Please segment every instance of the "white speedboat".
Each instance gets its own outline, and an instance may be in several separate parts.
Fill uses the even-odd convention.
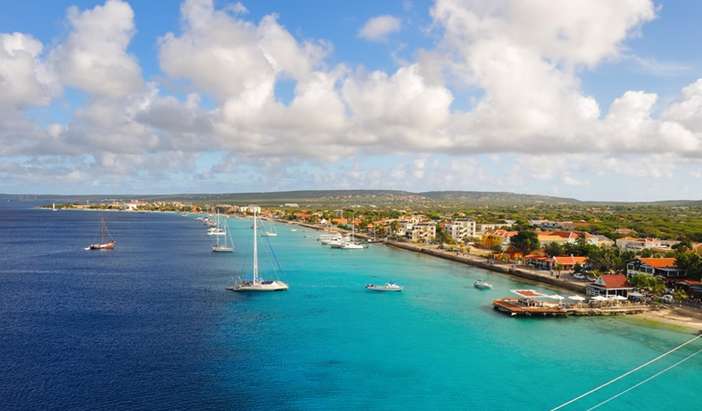
[[[353,242],[343,242],[345,243],[341,244],[339,248],[344,249],[362,249],[366,247],[362,244],[357,243]]]
[[[397,284],[393,283],[386,283],[382,285],[370,284],[366,284],[365,288],[370,291],[385,292],[399,292],[403,290],[403,287]]]
[[[276,237],[279,235],[276,232],[272,231],[267,231],[262,234],[262,235],[266,237]]]
[[[475,288],[483,290],[490,289],[492,289],[492,284],[482,280],[476,280],[473,284]]]
[[[257,214],[254,208],[253,225],[253,250],[252,271],[251,280],[237,282],[226,288],[227,290],[235,292],[260,292],[283,291],[288,291],[288,285],[284,282],[277,280],[265,280],[261,279],[259,274],[258,259],[257,232]]]

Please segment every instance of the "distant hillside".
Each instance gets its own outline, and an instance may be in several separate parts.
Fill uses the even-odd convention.
[[[36,201],[40,200],[62,202],[102,202],[114,200],[140,199],[150,201],[176,201],[210,203],[231,203],[240,204],[255,203],[265,206],[279,205],[285,203],[296,203],[307,206],[336,206],[367,205],[403,207],[419,207],[477,205],[576,205],[591,206],[595,205],[610,206],[649,206],[672,207],[702,207],[702,201],[680,200],[649,202],[627,202],[581,201],[573,198],[506,192],[460,191],[441,191],[413,192],[398,190],[301,190],[295,191],[240,193],[219,193],[118,195],[22,195],[0,194],[0,200],[27,201]]]
[[[421,195],[436,201],[463,202],[491,203],[512,204],[538,203],[557,204],[581,203],[577,199],[540,195],[522,194],[507,192],[490,192],[468,191],[432,191],[428,192],[420,193]]]

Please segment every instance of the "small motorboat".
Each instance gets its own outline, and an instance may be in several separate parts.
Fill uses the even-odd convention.
[[[368,284],[364,287],[369,291],[390,292],[399,292],[403,290],[403,287],[397,284],[393,283],[385,283],[384,285]]]
[[[492,284],[482,280],[476,280],[473,284],[475,288],[482,290],[492,289]]]

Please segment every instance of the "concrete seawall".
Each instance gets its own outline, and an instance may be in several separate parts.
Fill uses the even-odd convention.
[[[580,293],[584,293],[586,288],[584,284],[577,283],[570,281],[536,273],[530,270],[524,269],[503,264],[493,264],[480,257],[457,255],[446,251],[424,247],[417,245],[408,243],[393,241],[386,241],[385,244],[394,247],[437,257],[474,266],[488,270],[511,275],[530,280],[548,284]]]
[[[504,264],[493,264],[481,257],[466,255],[458,255],[446,251],[410,243],[388,240],[382,242],[386,245],[397,248],[424,254],[486,269],[492,271],[515,276],[533,281],[547,284],[579,293],[585,293],[585,284],[557,278],[535,272],[535,271]],[[323,227],[305,223],[276,219],[277,222],[293,224],[312,229],[319,230],[323,230]],[[356,237],[368,239],[367,235],[360,233],[356,233]],[[336,231],[347,232],[346,230],[336,229]]]

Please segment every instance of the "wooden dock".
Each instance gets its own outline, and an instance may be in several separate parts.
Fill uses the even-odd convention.
[[[578,316],[598,316],[621,315],[637,314],[650,311],[651,307],[647,305],[637,304],[629,304],[617,306],[603,307],[577,306],[539,305],[525,305],[520,303],[518,298],[504,298],[493,301],[493,306],[495,310],[499,311],[511,316],[557,317]]]

